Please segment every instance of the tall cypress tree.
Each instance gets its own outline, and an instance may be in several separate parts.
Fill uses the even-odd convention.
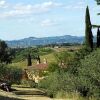
[[[85,22],[86,27],[85,25],[85,43],[86,47],[88,47],[92,49],[93,49],[93,41],[92,28],[90,17],[89,9],[87,5],[86,11]]]
[[[28,61],[27,66],[32,66],[31,57],[31,55],[29,53],[27,57],[27,63]]]
[[[100,31],[98,27],[97,34],[97,47],[100,47]]]

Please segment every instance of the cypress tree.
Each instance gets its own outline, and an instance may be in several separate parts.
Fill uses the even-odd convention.
[[[41,63],[39,54],[37,57],[37,59],[40,65],[40,63]]]
[[[88,5],[86,9],[85,23],[85,43],[86,47],[93,49],[93,41],[92,28],[90,17],[90,15]]]
[[[100,31],[98,27],[97,34],[97,47],[100,47]]]
[[[31,57],[31,55],[29,53],[27,57],[27,63],[28,61],[27,66],[32,66]]]

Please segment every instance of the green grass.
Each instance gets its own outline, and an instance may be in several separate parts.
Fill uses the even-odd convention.
[[[46,58],[48,63],[55,62],[56,61],[53,53],[51,53],[46,55],[40,56],[42,64],[44,62],[44,58]],[[10,63],[9,66],[14,67],[22,68],[23,69],[27,67],[27,60],[25,60],[18,62],[14,63],[14,61],[11,65]],[[32,60],[32,63],[33,65],[37,63],[37,61],[36,60]]]
[[[67,46],[67,47],[60,47],[60,48],[40,48],[39,51],[40,53],[41,62],[43,62],[43,59],[46,58],[48,63],[51,63],[51,62],[56,62],[56,59],[55,59],[54,54],[55,52],[69,51],[69,50],[75,50],[75,51],[81,48],[81,46]],[[16,56],[19,56],[20,55],[21,56],[14,59],[14,60],[12,64],[8,65],[12,67],[18,67],[18,68],[22,68],[23,69],[27,67],[27,60],[25,59],[22,60],[22,58],[20,58],[21,57],[23,56],[21,54],[19,54],[18,55],[16,54]],[[36,64],[36,60],[32,60],[32,62],[33,64]],[[24,52],[25,53],[27,51],[27,48],[26,51],[25,50],[23,50]],[[22,53],[21,51],[20,53]],[[17,60],[15,61],[15,60]],[[19,58],[19,59],[18,58]]]

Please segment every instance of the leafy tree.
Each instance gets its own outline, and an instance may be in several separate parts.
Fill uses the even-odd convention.
[[[100,58],[100,49],[97,49],[97,50],[91,53],[91,54],[86,57],[84,58],[86,59],[81,60],[81,64],[79,68],[78,69],[79,75],[78,73],[78,78],[79,84],[78,82],[79,85],[77,86],[80,86],[82,90],[86,89],[88,90],[88,96],[92,96],[91,95],[95,97],[99,97],[100,98],[100,76],[99,78],[100,74],[100,60],[99,62]],[[83,89],[82,88],[82,87],[86,87]],[[99,99],[95,99],[98,100],[99,100]]]
[[[100,31],[98,27],[97,34],[97,47],[100,47]]]
[[[0,41],[0,62],[3,63],[7,63],[5,64],[11,63],[11,62],[14,57],[14,51],[9,48],[8,47],[6,43],[4,42],[6,41]]]
[[[92,29],[91,31],[92,28],[91,23],[89,10],[88,5],[86,9],[85,23],[86,27],[85,25],[85,41],[86,47],[88,47],[92,49],[93,49],[93,40]]]

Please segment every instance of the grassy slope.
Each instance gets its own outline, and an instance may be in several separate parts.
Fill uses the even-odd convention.
[[[48,63],[53,62],[55,62],[56,61],[54,55],[55,52],[67,51],[72,50],[77,50],[81,48],[81,46],[68,46],[68,47],[54,48],[50,48],[54,50],[50,53],[46,54],[40,56],[41,60],[42,63],[43,61],[43,59],[46,58]],[[21,61],[10,64],[10,66],[14,67],[18,67],[23,69],[27,67],[27,60],[22,60],[24,61]],[[36,64],[36,60],[32,60],[32,63],[35,64]]]
[[[42,63],[43,61],[43,59],[46,58],[48,63],[53,62],[55,62],[55,58],[53,54],[54,53],[51,53],[46,55],[40,56],[41,60]],[[10,64],[10,66],[14,67],[18,67],[23,69],[27,67],[27,60],[23,60],[25,61],[22,61],[15,63]],[[36,60],[32,60],[32,63],[35,64],[36,64]]]

